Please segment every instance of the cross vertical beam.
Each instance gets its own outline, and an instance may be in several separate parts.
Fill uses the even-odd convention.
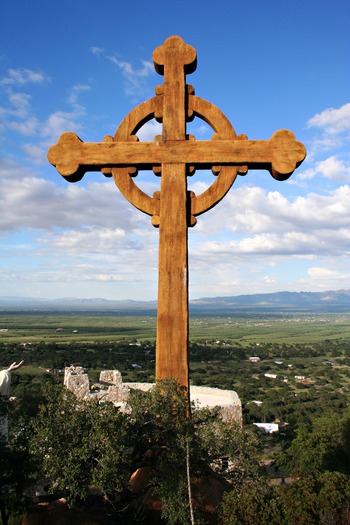
[[[155,49],[153,53],[153,60],[156,71],[164,76],[163,105],[163,130],[162,135],[163,141],[174,140],[184,141],[186,138],[186,95],[185,82],[186,78],[185,74],[193,72],[196,67],[196,52],[193,47],[184,43],[178,36],[172,36],[167,39],[162,46]]]
[[[158,299],[156,354],[156,380],[168,377],[176,378],[180,385],[189,388],[188,363],[189,324],[188,313],[188,258],[187,197],[186,164],[162,164],[162,173],[160,208],[159,257]]]
[[[188,267],[187,176],[185,163],[165,163],[161,167],[159,254],[158,303],[156,353],[156,380],[168,377],[176,378],[180,385],[189,389],[189,360],[188,356],[189,334],[188,293]],[[156,71],[164,75],[162,123],[163,123],[162,142],[175,141],[182,142],[186,140],[186,99],[185,72],[195,68],[196,60],[196,53],[193,47],[186,44],[177,37],[170,37],[152,53]]]

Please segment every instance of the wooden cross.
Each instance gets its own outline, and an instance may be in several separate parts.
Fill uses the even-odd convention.
[[[248,140],[246,135],[237,135],[227,118],[217,107],[203,99],[195,96],[193,87],[186,84],[186,75],[196,70],[196,50],[177,36],[172,36],[153,52],[153,60],[156,71],[164,77],[164,84],[156,87],[156,96],[135,107],[120,124],[114,136],[104,137],[103,142],[85,143],[72,132],[63,133],[56,144],[49,149],[48,158],[62,176],[71,182],[79,181],[87,171],[100,171],[107,176],[113,176],[115,183],[123,195],[137,208],[152,217],[152,224],[159,228],[159,270],[156,357],[156,380],[173,376],[183,387],[189,388],[188,359],[188,228],[195,225],[196,217],[216,205],[228,192],[238,174],[245,174],[248,169],[267,169],[276,180],[286,180],[306,156],[306,149],[289,130],[279,130],[268,140]],[[208,189],[198,196],[187,190],[187,176],[192,175],[196,169],[212,169],[216,179]],[[133,182],[137,170],[151,169],[161,177],[160,191],[148,196]],[[215,130],[211,141],[196,141],[194,137],[186,134],[186,124],[195,117],[202,119]],[[156,136],[153,142],[138,142],[137,131],[152,118],[162,123],[162,136]]]

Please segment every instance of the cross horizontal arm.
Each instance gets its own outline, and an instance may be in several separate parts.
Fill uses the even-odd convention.
[[[293,133],[287,130],[279,130],[268,140],[241,140],[235,139],[223,140],[197,141],[182,140],[146,142],[118,142],[84,143],[73,133],[64,133],[60,138],[57,144],[51,147],[48,153],[48,159],[57,169],[61,175],[72,181],[79,180],[86,171],[96,171],[107,166],[136,166],[144,169],[165,163],[184,163],[203,168],[215,165],[247,165],[251,169],[268,169],[277,180],[284,180],[290,176],[298,165],[305,159],[306,151],[302,143],[296,141]]]

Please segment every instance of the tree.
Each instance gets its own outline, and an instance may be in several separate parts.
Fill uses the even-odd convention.
[[[122,490],[128,483],[131,467],[131,456],[128,450],[131,444],[128,421],[111,403],[100,404],[95,401],[80,401],[68,390],[56,386],[47,388],[46,402],[41,405],[39,413],[33,424],[33,437],[31,441],[31,451],[41,468],[42,475],[51,481],[51,486],[65,493],[71,500],[86,499],[90,485],[95,484],[111,497]]]
[[[7,442],[0,437],[0,513],[3,525],[7,525],[10,517],[18,516],[21,511],[24,507],[23,500],[23,496],[24,490],[32,484],[35,477],[36,470],[36,466],[29,453],[29,440],[31,433],[30,419],[37,413],[39,403],[42,399],[41,383],[31,384],[24,390],[21,384],[12,389],[16,396],[10,399],[0,396],[0,420],[2,415],[8,417],[8,425],[9,429]]]
[[[255,434],[243,431],[235,422],[224,422],[221,417],[219,411],[206,409],[198,410],[192,406],[192,417],[188,418],[188,405],[182,391],[174,381],[166,380],[161,382],[146,394],[138,394],[131,396],[130,403],[132,416],[134,420],[138,445],[139,463],[151,467],[154,474],[152,480],[155,491],[162,503],[162,514],[169,524],[190,524],[190,512],[191,508],[189,494],[188,465],[190,469],[191,482],[210,484],[212,480],[216,480],[225,488],[229,481],[236,484],[241,484],[246,480],[253,480],[259,475],[258,444]],[[206,519],[204,508],[205,495],[196,490],[194,498],[196,500],[195,519]]]
[[[220,525],[282,525],[280,509],[278,507],[278,501],[274,489],[266,483],[266,481],[261,478],[255,482],[235,486],[228,492],[225,495],[219,511],[219,519]]]
[[[219,512],[220,525],[299,525],[303,523],[309,525],[349,525],[348,513],[350,498],[350,481],[347,475],[336,472],[326,472],[303,475],[292,481],[291,485],[275,486],[268,485],[264,480],[242,486],[234,487],[225,496]]]
[[[276,491],[281,512],[281,523],[288,525],[298,525],[305,522],[309,525],[344,525],[349,523],[346,516],[349,507],[350,499],[350,482],[349,477],[338,472],[314,472],[316,473],[301,475],[288,486],[279,487]]]
[[[160,499],[162,506],[162,516],[169,525],[194,523],[194,514],[199,515],[193,509],[190,477],[198,472],[198,450],[194,419],[189,417],[189,406],[183,389],[173,380],[165,380],[160,382],[147,393],[135,393],[130,396],[130,405],[137,445],[135,449],[135,465],[150,467],[153,473],[152,477],[153,493]]]
[[[281,456],[278,461],[281,466],[291,472],[299,472],[306,473],[316,471],[337,471],[350,474],[350,450],[349,446],[350,428],[350,419],[348,415],[342,417],[332,414],[315,419],[311,425],[303,424],[298,427],[296,432],[296,436],[292,441],[289,447]]]
[[[173,380],[164,380],[147,392],[131,394],[127,410],[120,412],[111,404],[77,400],[72,393],[61,387],[48,387],[46,400],[33,424],[33,436],[30,447],[43,474],[50,482],[51,486],[64,492],[71,501],[83,501],[87,497],[90,485],[95,484],[113,502],[120,509],[127,508],[132,496],[128,480],[137,469],[146,467],[152,474],[148,488],[161,503],[162,517],[169,525],[206,522],[208,517],[205,508],[206,496],[200,487],[208,486],[214,481],[221,484],[222,491],[229,481],[238,485],[255,479],[259,470],[256,438],[254,434],[247,433],[235,424],[223,422],[218,411],[206,410],[194,410],[190,418],[186,396],[181,388]],[[124,516],[120,512],[119,521]]]

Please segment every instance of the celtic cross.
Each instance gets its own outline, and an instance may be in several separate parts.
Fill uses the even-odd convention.
[[[164,77],[164,84],[156,87],[156,96],[135,107],[122,121],[114,136],[106,136],[102,142],[84,143],[72,132],[63,133],[56,144],[49,149],[48,159],[69,182],[78,182],[87,171],[100,171],[107,176],[112,176],[121,193],[137,208],[152,217],[152,224],[159,228],[159,265],[156,358],[156,380],[171,376],[188,389],[188,228],[196,224],[196,217],[213,207],[226,195],[238,174],[245,174],[248,169],[267,169],[276,180],[286,180],[306,157],[306,151],[302,143],[298,142],[289,130],[276,131],[269,140],[248,140],[246,135],[237,136],[234,129],[224,114],[213,104],[195,95],[193,87],[186,84],[186,75],[196,70],[196,50],[177,36],[172,36],[153,52],[153,60],[156,71]],[[187,190],[187,176],[192,175],[196,169],[212,169],[216,178],[212,185],[201,194],[197,195]],[[161,177],[160,190],[149,196],[134,183],[138,170],[151,169]],[[186,134],[186,124],[195,117],[200,117],[215,131],[211,140],[196,141],[194,137]],[[162,135],[155,137],[153,142],[138,142],[137,133],[143,125],[153,118],[162,124]]]

